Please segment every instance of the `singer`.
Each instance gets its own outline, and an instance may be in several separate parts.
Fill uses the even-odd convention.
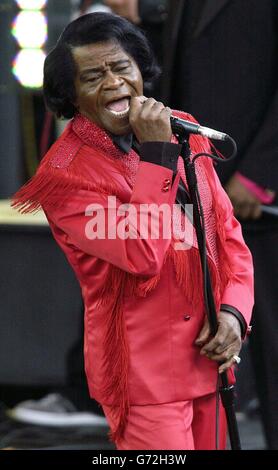
[[[238,356],[250,319],[253,302],[253,280],[251,256],[243,240],[239,224],[233,216],[232,207],[214,171],[211,161],[202,157],[196,165],[206,224],[208,258],[211,272],[219,320],[218,332],[214,338],[210,338],[202,293],[202,277],[195,234],[190,249],[177,250],[175,243],[182,240],[176,223],[177,215],[185,216],[181,206],[175,206],[175,201],[189,202],[182,158],[170,124],[171,111],[162,104],[144,96],[144,87],[148,88],[159,72],[145,36],[133,25],[123,18],[105,13],[93,13],[75,20],[66,27],[54,48],[46,58],[44,70],[44,93],[47,107],[58,116],[72,119],[66,129],[45,156],[33,178],[16,193],[13,204],[24,213],[43,208],[54,236],[75,272],[81,286],[85,307],[85,329],[84,348],[86,372],[90,394],[102,405],[111,429],[111,436],[119,450],[141,449],[215,449],[217,371],[229,369],[233,381],[232,365],[240,360]],[[136,217],[150,204],[171,207],[172,237],[163,237],[161,212],[155,221],[159,228],[158,238],[142,236],[140,224],[135,224],[134,211],[126,216],[117,212],[104,233],[94,238],[87,236],[88,215],[102,217],[108,213],[108,196],[115,196],[117,206],[124,204],[137,208]],[[209,151],[210,145],[206,137],[192,134],[190,141],[192,152]],[[219,449],[225,449],[226,428],[223,410],[220,405],[219,420]],[[193,122],[192,116],[182,112],[173,112],[174,116]],[[106,235],[110,228],[125,228],[112,237]]]

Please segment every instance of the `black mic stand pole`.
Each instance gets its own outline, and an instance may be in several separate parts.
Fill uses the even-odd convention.
[[[195,168],[195,164],[190,159],[189,135],[187,131],[180,129],[177,135],[180,144],[182,144],[181,153],[184,163],[186,177],[190,196],[193,207],[193,217],[197,238],[201,264],[202,265],[204,294],[205,303],[212,336],[217,333],[218,327],[217,315],[212,287],[209,269],[207,261],[206,250],[206,243],[204,222],[202,216],[202,208],[198,190]],[[220,374],[221,384],[220,393],[222,402],[225,410],[228,427],[230,441],[232,450],[241,450],[240,438],[236,419],[235,408],[234,385],[229,385],[226,371]]]

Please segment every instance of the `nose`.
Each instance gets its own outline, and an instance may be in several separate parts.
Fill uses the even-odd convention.
[[[116,74],[114,73],[110,70],[109,69],[106,73],[104,83],[103,85],[104,89],[116,89],[124,83],[123,79]]]

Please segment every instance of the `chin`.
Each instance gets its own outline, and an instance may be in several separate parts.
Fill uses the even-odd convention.
[[[114,130],[113,131],[111,130],[110,132],[115,135],[124,135],[128,134],[132,132],[132,130],[129,126],[128,128],[120,130],[116,130],[118,131]]]
[[[109,132],[115,135],[124,135],[132,132],[132,128],[131,127],[128,122],[128,124],[123,124],[121,127],[120,125],[116,126],[111,125],[109,126],[105,126],[105,129]]]

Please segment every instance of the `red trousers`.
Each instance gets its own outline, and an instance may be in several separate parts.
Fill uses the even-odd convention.
[[[216,441],[215,437],[216,431],[216,396],[213,394],[193,400],[154,405],[145,405],[141,406],[133,405],[130,408],[130,413],[124,437],[117,445],[117,450],[212,450],[216,449]],[[226,422],[225,413],[221,403],[219,403],[219,444],[218,448],[224,450],[226,446]],[[112,430],[114,426],[109,407],[104,406],[103,409]]]

